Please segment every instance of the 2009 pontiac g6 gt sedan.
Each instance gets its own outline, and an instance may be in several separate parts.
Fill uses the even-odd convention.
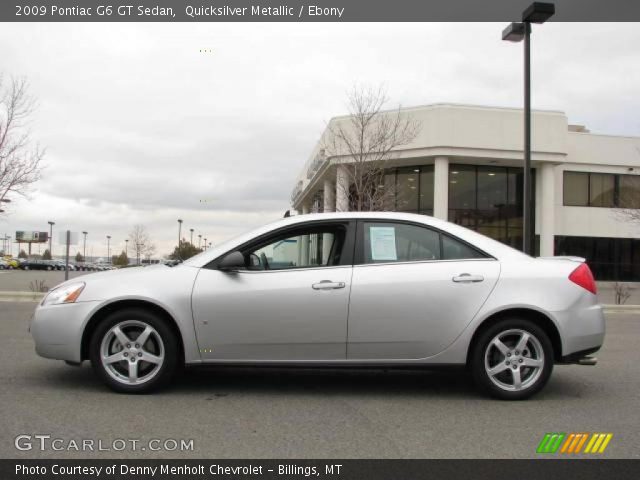
[[[286,218],[229,241],[174,266],[160,265],[91,274],[65,282],[50,291],[35,311],[30,327],[39,355],[76,364],[89,359],[99,377],[116,392],[147,392],[167,383],[183,365],[207,364],[348,367],[408,367],[467,366],[481,390],[500,399],[524,399],[539,391],[549,378],[555,363],[595,364],[592,354],[602,346],[605,330],[602,310],[597,301],[594,278],[583,259],[572,257],[534,258],[463,227],[422,215],[371,212],[311,214]]]

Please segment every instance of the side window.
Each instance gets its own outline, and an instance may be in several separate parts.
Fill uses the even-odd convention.
[[[251,249],[246,253],[247,269],[252,270],[276,270],[317,267],[335,265],[339,263],[346,230],[343,226],[332,226],[299,231],[294,234],[290,233],[269,241],[258,248]]]
[[[442,258],[445,260],[466,259],[485,258],[485,255],[473,248],[467,245],[462,242],[447,235],[442,235]]]
[[[381,223],[364,222],[364,263],[379,263],[436,260],[441,259],[440,244],[440,234],[429,228],[406,224],[379,222]]]

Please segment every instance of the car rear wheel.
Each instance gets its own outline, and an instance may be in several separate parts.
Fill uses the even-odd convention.
[[[547,382],[552,372],[554,359],[552,345],[545,331],[529,319],[510,318],[499,321],[481,333],[473,347],[471,359],[471,369],[475,382],[483,391],[496,398],[508,400],[519,400],[528,398],[542,389]]]
[[[113,390],[123,393],[146,393],[161,387],[170,381],[176,371],[178,364],[178,344],[175,335],[163,320],[154,314],[140,309],[125,309],[111,314],[101,322],[92,335],[90,346],[90,357],[93,368],[101,379]]]

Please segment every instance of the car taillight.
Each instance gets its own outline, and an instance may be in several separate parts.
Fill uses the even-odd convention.
[[[586,263],[583,263],[575,269],[568,277],[571,281],[583,288],[594,294],[598,293],[597,292],[596,284],[594,278],[590,269]]]

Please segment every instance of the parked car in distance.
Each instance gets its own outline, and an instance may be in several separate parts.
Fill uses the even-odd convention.
[[[23,270],[55,270],[56,266],[47,260],[24,259],[20,263],[20,268]]]
[[[5,257],[1,259],[4,265],[5,270],[6,269],[17,269],[20,267],[20,263],[19,259],[11,257],[5,256]]]
[[[10,269],[9,268],[9,262],[5,260],[2,258],[0,258],[0,270]]]
[[[56,286],[36,308],[30,327],[38,355],[78,364],[89,359],[98,377],[116,392],[143,393],[167,384],[181,365],[218,364],[400,368],[467,367],[481,390],[499,399],[525,399],[543,389],[555,364],[595,365],[596,359],[589,356],[601,347],[605,333],[604,316],[597,300],[595,280],[583,259],[571,257],[533,258],[474,231],[427,216],[401,213],[348,212],[303,215],[286,218],[210,249],[179,264],[160,265],[87,275]]]

